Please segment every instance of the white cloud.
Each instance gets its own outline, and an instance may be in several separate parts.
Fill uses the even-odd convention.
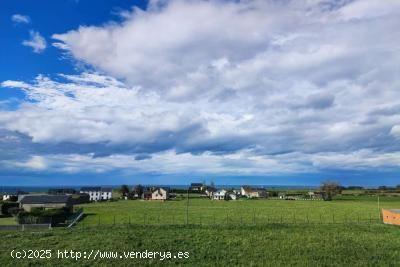
[[[29,16],[18,14],[14,14],[13,16],[12,14],[11,20],[16,23],[29,24],[31,21]]]
[[[28,160],[24,162],[16,162],[13,164],[14,166],[28,169],[33,170],[45,170],[47,167],[46,161],[44,157],[35,155]]]
[[[31,47],[35,53],[41,53],[46,49],[47,45],[46,41],[43,36],[41,36],[39,32],[34,31],[30,31],[30,38],[29,40],[25,40],[21,43],[25,46]]]
[[[400,125],[394,125],[391,129],[390,133],[394,136],[398,138],[400,138]]]
[[[330,168],[372,168],[399,165],[396,153],[400,148],[397,138],[400,121],[400,98],[398,69],[400,36],[394,34],[400,24],[400,9],[396,9],[396,2],[390,0],[376,15],[369,12],[377,6],[375,1],[152,1],[149,9],[125,12],[123,23],[108,23],[101,26],[84,26],[66,33],[53,35],[55,45],[76,59],[92,66],[97,72],[51,77],[40,75],[32,82],[4,81],[1,86],[23,89],[28,100],[16,110],[0,112],[0,129],[20,133],[30,137],[35,145],[57,147],[79,145],[79,152],[47,156],[51,158],[58,157],[70,165],[56,167],[74,171],[93,165],[98,171],[121,168],[169,172],[175,170],[185,171],[196,168],[212,172],[263,173],[298,172]],[[142,154],[146,155],[143,160],[134,160]]]

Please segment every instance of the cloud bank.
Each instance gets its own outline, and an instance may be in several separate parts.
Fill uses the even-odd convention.
[[[372,0],[351,1],[151,1],[147,10],[134,9],[124,12],[124,22],[111,22],[98,26],[83,26],[65,33],[53,34],[54,45],[75,61],[91,67],[95,71],[85,71],[77,75],[61,74],[57,77],[38,76],[34,82],[4,81],[1,86],[23,90],[27,98],[16,111],[0,111],[0,125],[3,135],[18,141],[21,151],[32,151],[22,161],[24,166],[39,169],[47,168],[70,172],[86,169],[106,171],[118,168],[143,172],[175,173],[195,171],[207,173],[261,174],[316,172],[327,169],[362,170],[374,168],[383,170],[399,168],[400,105],[399,50],[400,1],[381,2]],[[4,166],[13,166],[19,155],[4,155]],[[6,147],[11,143],[5,140],[2,146]]]

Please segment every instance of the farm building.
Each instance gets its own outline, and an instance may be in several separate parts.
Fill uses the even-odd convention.
[[[383,222],[386,224],[400,225],[400,209],[389,209],[391,210],[382,209],[382,214]]]
[[[323,196],[322,192],[316,191],[309,191],[307,194],[310,199],[322,199],[323,197]]]
[[[91,201],[110,200],[112,197],[112,189],[110,188],[92,187],[82,187],[80,191],[80,193],[85,193],[89,195],[90,199],[90,201]]]
[[[71,212],[73,208],[73,201],[71,197],[66,195],[26,195],[20,202],[20,208],[25,209],[23,210],[30,212],[33,208],[48,209],[68,208]]]
[[[267,193],[265,189],[261,188],[253,188],[249,186],[242,186],[241,189],[241,195],[246,197],[249,198],[265,198],[267,197]]]

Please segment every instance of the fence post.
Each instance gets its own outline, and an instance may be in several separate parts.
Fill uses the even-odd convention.
[[[309,225],[309,217],[308,212],[306,218],[307,216],[307,222]]]
[[[131,217],[129,215],[128,219],[129,217],[129,225],[131,225]]]
[[[333,223],[335,223],[335,217],[333,212],[332,217]]]
[[[228,224],[228,214],[226,214],[226,224]]]
[[[113,220],[113,224],[115,227],[115,223],[116,217],[114,214]]]
[[[358,219],[357,218],[358,221],[358,225],[360,222],[360,215],[358,213],[357,217]]]
[[[280,218],[280,222],[282,225],[283,221],[283,217],[281,213]]]

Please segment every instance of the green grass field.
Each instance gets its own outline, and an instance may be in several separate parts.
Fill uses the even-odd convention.
[[[376,197],[354,197],[344,196],[332,201],[316,201],[304,200],[298,201],[276,200],[249,200],[227,201],[212,201],[207,199],[193,198],[189,199],[188,218],[190,224],[254,224],[283,223],[380,223],[380,215]],[[110,202],[103,202],[81,205],[84,209],[86,216],[80,224],[91,225],[102,225],[119,224],[149,224],[163,225],[186,224],[186,217],[187,203],[185,199],[164,202],[133,200]],[[380,208],[400,208],[400,198],[394,197],[380,197]]]
[[[274,200],[212,201],[198,198],[189,200],[189,225],[185,225],[186,201],[182,200],[164,202],[124,201],[95,203],[82,205],[87,216],[73,229],[54,229],[49,231],[1,232],[0,252],[0,266],[15,265],[19,266],[36,265],[40,266],[67,265],[90,266],[94,264],[105,265],[174,265],[211,266],[242,265],[255,266],[395,266],[400,262],[400,227],[385,225],[380,222],[376,198],[368,197],[351,197],[345,196],[331,202],[315,201],[294,201]],[[123,259],[82,259],[78,260],[57,258],[57,250],[64,249],[90,253],[91,250],[122,252],[136,251],[183,252],[189,252],[189,259]],[[52,249],[52,259],[11,259],[10,252],[14,249]],[[400,198],[381,198],[380,204],[382,208],[400,208]]]

